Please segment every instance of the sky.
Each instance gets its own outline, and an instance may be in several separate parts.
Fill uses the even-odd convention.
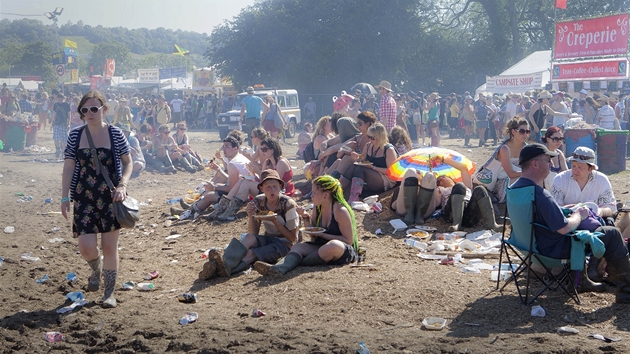
[[[81,19],[85,25],[96,26],[101,25],[105,27],[147,28],[152,29],[163,27],[168,29],[190,31],[210,34],[215,26],[238,15],[243,8],[254,4],[257,0],[94,0],[90,1],[80,0],[0,0],[0,19],[7,19],[12,20],[22,18],[38,19],[47,24],[52,23],[42,14],[54,11],[57,6],[65,9],[58,18],[58,26],[71,22],[76,23]],[[37,16],[23,16],[25,15],[39,15]]]

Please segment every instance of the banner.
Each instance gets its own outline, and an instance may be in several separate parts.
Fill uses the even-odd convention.
[[[77,43],[68,39],[64,39],[64,47],[73,48],[77,49]]]
[[[104,75],[108,78],[110,78],[114,76],[115,70],[115,60],[113,59],[107,59],[106,75]]]
[[[160,80],[172,78],[186,77],[186,68],[161,68],[163,69],[159,69],[159,76]]]
[[[561,9],[566,9],[567,5],[567,0],[555,0],[555,7]]]
[[[65,47],[67,48],[64,48],[64,55],[69,57],[72,56],[76,56],[78,55],[75,49],[69,48]]]
[[[624,14],[605,17],[556,23],[554,55],[554,59],[563,59],[612,55],[625,55],[628,51],[629,14]]]
[[[90,76],[90,89],[93,90],[101,90],[102,87],[104,82],[104,78],[100,75]]]
[[[53,53],[52,55],[52,59],[53,65],[67,64],[67,58],[62,51],[57,53]]]
[[[624,59],[622,60],[615,60],[595,62],[585,62],[565,64],[553,64],[552,80],[579,79],[590,78],[613,79],[620,79],[627,78],[627,67],[628,61]]]
[[[138,82],[141,83],[159,83],[159,69],[155,68],[157,69],[138,69]]]
[[[208,70],[200,69],[202,70],[193,70],[193,90],[208,90],[212,89],[212,71]]]
[[[512,75],[486,76],[486,91],[494,93],[522,92],[531,89],[540,89],[542,86],[542,72],[536,73],[521,75]]]

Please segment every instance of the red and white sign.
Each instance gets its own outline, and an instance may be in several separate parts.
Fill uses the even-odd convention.
[[[102,76],[98,75],[95,75],[90,77],[90,89],[93,90],[101,90],[101,89],[103,85],[104,79]]]
[[[115,60],[113,59],[107,59],[107,66],[106,77],[109,78],[113,77],[115,72]]]
[[[522,92],[531,89],[540,89],[542,86],[542,72],[537,73],[520,75],[514,75],[486,76],[486,91],[494,93]]]
[[[58,76],[63,76],[65,73],[65,69],[64,65],[58,64],[60,65],[57,65],[55,70]]]
[[[582,20],[563,22],[557,22],[556,27],[555,38],[554,59],[564,59],[586,57],[614,55],[625,55],[628,51],[629,14],[626,14]]]
[[[624,59],[625,60],[615,60],[595,62],[587,62],[564,64],[554,64],[553,67],[552,79],[555,80],[578,79],[595,78],[602,79],[622,79],[627,78],[627,73],[628,61]]]

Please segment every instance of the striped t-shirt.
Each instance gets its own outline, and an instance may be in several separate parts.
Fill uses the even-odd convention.
[[[112,183],[116,186],[118,182],[122,177],[122,165],[121,156],[130,153],[130,150],[128,142],[122,131],[117,127],[108,124],[108,129],[110,140],[110,145],[113,149],[114,154],[115,176],[110,176]],[[67,141],[67,145],[64,154],[64,159],[71,159],[76,161],[76,156],[79,148],[80,140],[83,130],[87,126],[81,126],[70,131]],[[80,169],[80,165],[76,162],[70,187],[70,199],[73,200],[73,192],[75,189],[78,181]]]

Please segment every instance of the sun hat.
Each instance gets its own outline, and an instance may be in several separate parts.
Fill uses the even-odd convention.
[[[280,178],[278,174],[275,170],[268,169],[261,172],[261,180],[259,184],[258,183],[258,188],[262,187],[265,181],[273,179],[277,180],[281,184],[281,188],[284,188],[285,182]]]
[[[581,94],[583,94],[587,95],[588,93],[586,89],[582,89],[578,92]]]
[[[577,162],[584,163],[591,165],[597,170],[599,169],[596,163],[595,164],[596,158],[595,153],[592,149],[582,146],[578,146],[573,152],[567,159],[567,161],[573,161]]]
[[[545,90],[544,90],[540,92],[537,97],[540,99],[545,99],[543,98],[549,99],[553,98],[552,97],[551,93],[549,91]]]
[[[538,143],[532,143],[534,144],[529,144],[522,148],[519,155],[519,165],[522,165],[524,162],[529,161],[539,156],[544,154],[549,156],[554,157],[558,155],[558,153],[550,151],[545,145]]]
[[[438,99],[442,97],[436,92],[434,92],[430,94],[429,97],[431,99]]]
[[[391,83],[387,81],[383,80],[376,86],[377,89],[382,88],[383,88],[389,91],[390,92],[392,92]]]

